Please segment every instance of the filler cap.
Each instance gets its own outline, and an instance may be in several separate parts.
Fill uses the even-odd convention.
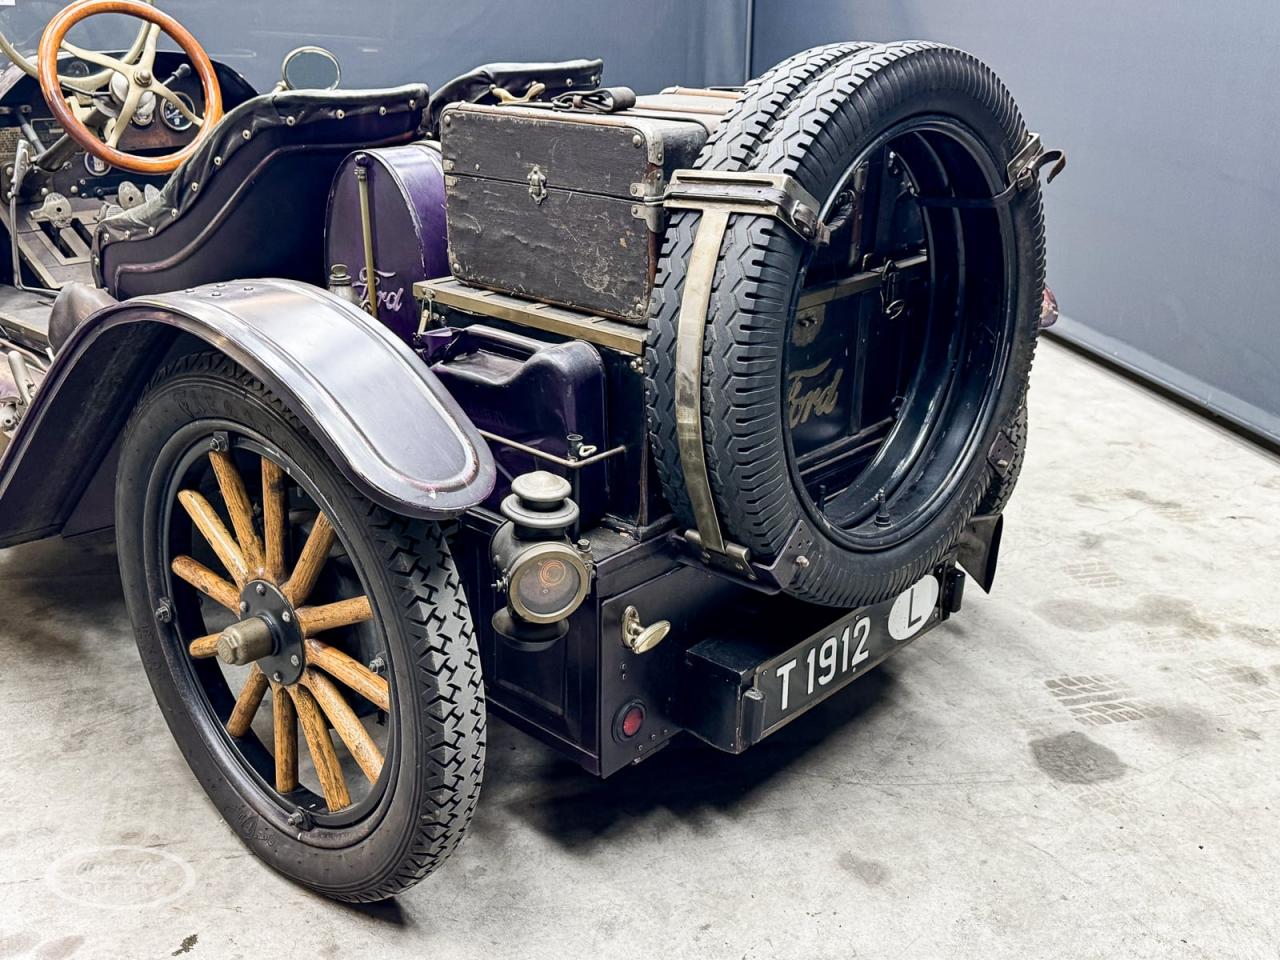
[[[526,530],[550,533],[559,533],[573,524],[578,519],[579,509],[570,498],[573,486],[563,477],[544,471],[534,471],[517,476],[511,483],[512,494],[503,499],[501,506],[501,513],[518,526]]]

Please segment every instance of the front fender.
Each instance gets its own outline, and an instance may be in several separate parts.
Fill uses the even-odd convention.
[[[365,496],[395,513],[422,518],[450,517],[485,500],[495,483],[495,466],[488,447],[465,414],[431,372],[397,337],[356,307],[317,288],[291,281],[262,279],[208,285],[183,292],[136,298],[97,312],[76,330],[58,355],[0,465],[0,547],[60,532],[110,451],[150,376],[175,349],[213,347],[261,379],[299,418],[353,485]]]

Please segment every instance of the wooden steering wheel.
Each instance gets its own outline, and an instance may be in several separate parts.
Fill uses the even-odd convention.
[[[37,64],[42,92],[49,107],[67,134],[87,152],[120,169],[146,174],[164,174],[175,170],[209,136],[222,115],[221,91],[212,61],[188,30],[172,17],[140,0],[77,0],[57,14],[46,27],[40,41]],[[57,67],[58,53],[61,49],[91,64],[119,73],[129,84],[113,126],[108,120],[101,137],[85,123],[85,114],[64,97]],[[120,138],[128,127],[147,92],[170,103],[200,131],[183,149],[158,157],[131,154],[117,149]],[[73,26],[90,17],[107,13],[127,14],[147,22],[146,38],[137,60],[131,63],[75,46],[64,39]],[[172,38],[187,55],[202,84],[204,101],[204,117],[196,116],[181,98],[153,75],[154,64],[160,31]]]

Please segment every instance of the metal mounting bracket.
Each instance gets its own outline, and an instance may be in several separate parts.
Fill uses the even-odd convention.
[[[779,220],[807,242],[823,245],[830,241],[830,233],[820,219],[818,201],[792,177],[784,174],[684,169],[673,173],[663,201],[664,208],[671,209],[720,210],[731,213],[746,213],[769,216]]]
[[[741,213],[770,216],[785,224],[805,241],[821,245],[829,240],[829,233],[819,218],[819,204],[793,177],[776,174],[704,170],[676,170],[663,201],[666,209],[695,209],[702,212],[688,263],[678,323],[675,365],[675,409],[679,455],[696,527],[697,544],[705,554],[731,558],[745,568],[750,558],[745,548],[725,542],[719,522],[707,472],[701,417],[703,344],[715,272],[730,215]]]

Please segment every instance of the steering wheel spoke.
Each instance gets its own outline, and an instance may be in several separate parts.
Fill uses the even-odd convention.
[[[149,88],[158,96],[176,107],[184,117],[194,125],[200,128],[203,124],[203,118],[190,110],[186,103],[163,83],[157,80]]]
[[[112,128],[105,141],[110,148],[116,148],[123,133],[127,129],[137,110],[139,104],[145,92],[144,88],[131,82],[128,93]]]
[[[139,67],[152,72],[156,56],[159,38],[161,31],[159,25],[151,24],[148,29],[142,52],[137,62]]]
[[[134,67],[119,59],[96,51],[84,49],[64,39],[60,45],[61,49],[77,58],[101,67],[118,72],[128,78],[132,78]]]

